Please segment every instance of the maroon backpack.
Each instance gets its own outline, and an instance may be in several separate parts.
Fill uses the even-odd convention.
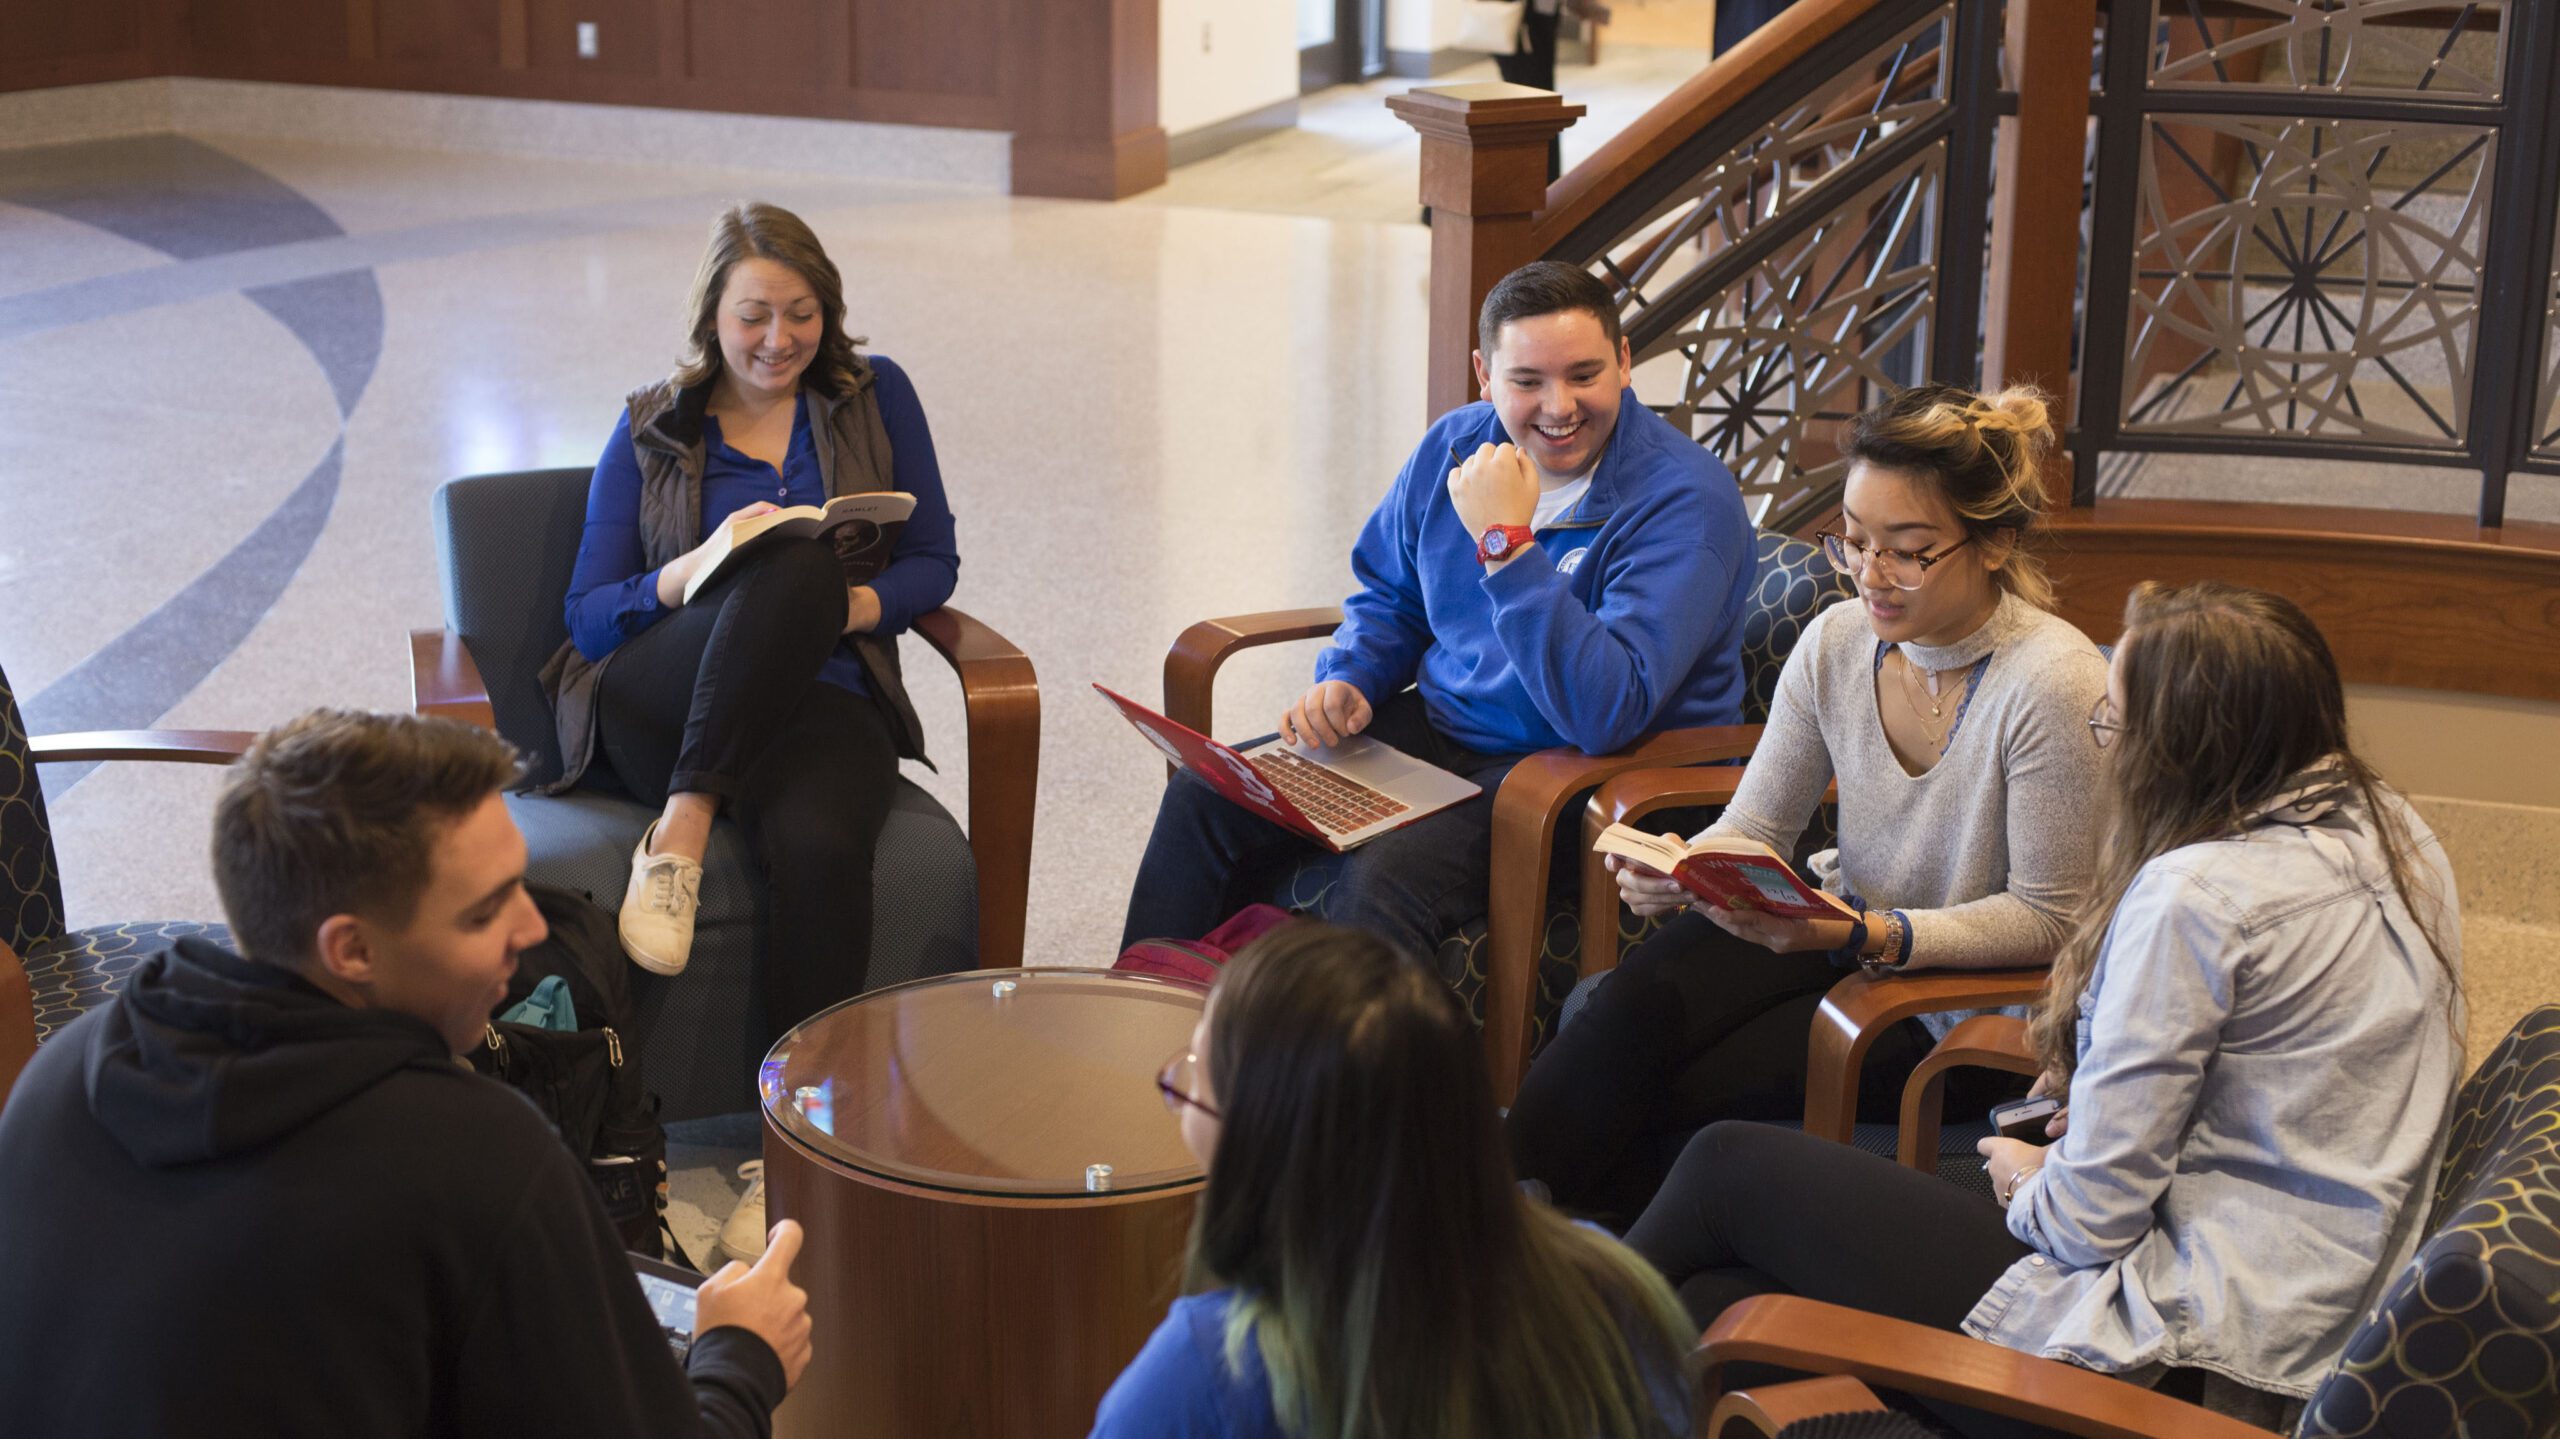
[[[1129,946],[1112,966],[1115,971],[1154,975],[1206,986],[1213,984],[1231,957],[1250,942],[1278,928],[1296,922],[1298,916],[1272,905],[1256,902],[1237,913],[1198,940],[1146,939]]]

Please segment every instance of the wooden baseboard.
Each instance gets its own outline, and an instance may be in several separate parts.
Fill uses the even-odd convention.
[[[1153,126],[1104,139],[1086,139],[1014,134],[1011,151],[1011,193],[1018,196],[1106,200],[1118,200],[1163,184],[1168,170],[1168,140],[1161,127]]]
[[[1167,165],[1178,167],[1206,159],[1268,135],[1296,127],[1301,109],[1296,96],[1277,103],[1167,137]]]

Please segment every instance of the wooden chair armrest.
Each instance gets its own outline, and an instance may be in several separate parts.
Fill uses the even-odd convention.
[[[1342,623],[1342,612],[1338,605],[1247,614],[1199,621],[1182,632],[1167,655],[1162,678],[1166,717],[1204,734],[1213,732],[1211,700],[1215,674],[1230,656],[1243,649],[1329,635]],[[1382,702],[1385,696],[1370,696],[1372,703]]]
[[[1699,764],[1747,755],[1759,736],[1759,726],[1718,726],[1663,731],[1622,750],[1595,757],[1570,748],[1549,749],[1527,756],[1511,769],[1497,792],[1492,820],[1485,966],[1487,978],[1484,1041],[1498,1104],[1508,1105],[1526,1068],[1556,824],[1572,797],[1623,772],[1684,764]]]
[[[1773,1439],[1790,1423],[1831,1414],[1886,1411],[1889,1407],[1866,1385],[1846,1376],[1824,1376],[1726,1393],[1718,1399],[1699,1433],[1710,1439],[1746,1439],[1755,1435]]]
[[[35,763],[139,760],[222,765],[238,759],[257,736],[255,732],[218,730],[114,730],[50,734],[31,737],[30,754]]]
[[[462,637],[442,629],[414,629],[410,632],[413,712],[452,719],[495,731],[494,709],[487,696],[487,686]]]
[[[918,617],[913,628],[957,673],[963,695],[968,757],[968,834],[977,868],[979,960],[982,967],[1013,968],[1023,963],[1036,794],[1041,700],[1032,663],[1020,649],[987,625],[947,605]]]
[[[1728,804],[1745,770],[1740,766],[1704,764],[1690,768],[1634,770],[1617,776],[1596,790],[1585,810],[1582,825],[1580,899],[1582,945],[1579,954],[1581,976],[1587,978],[1615,967],[1618,961],[1617,927],[1620,904],[1616,882],[1595,847],[1602,831],[1616,823],[1640,824],[1647,816],[1662,809]]]
[[[36,1048],[35,1015],[31,984],[19,958],[5,941],[0,941],[0,1106],[4,1106],[9,1092]]]
[[[2031,1002],[2041,991],[2048,972],[2042,968],[1969,970],[1933,970],[1888,975],[1850,974],[1831,987],[1813,1024],[1808,1046],[1806,1132],[1847,1143],[1855,1121],[1860,1070],[1872,1040],[1893,1023],[1927,1013],[1994,1008]]]
[[[1962,1020],[1940,1039],[1915,1070],[1904,1088],[1897,1145],[1898,1162],[1926,1173],[1935,1173],[1940,1140],[1945,1076],[1951,1069],[1980,1066],[2033,1077],[2042,1067],[2026,1040],[2026,1021],[2008,1015],[1982,1014]]]
[[[1960,1404],[2093,1439],[2270,1439],[2264,1431],[2108,1376],[1944,1331],[1792,1296],[1760,1296],[1732,1305],[1706,1332],[1702,1340],[1708,1394],[1716,1392],[1718,1371],[1726,1364],[1746,1362],[1856,1379],[1866,1384]]]

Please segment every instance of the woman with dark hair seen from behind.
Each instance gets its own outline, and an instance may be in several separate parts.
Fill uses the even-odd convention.
[[[1802,1113],[1809,1033],[1824,995],[1852,965],[1882,971],[2030,966],[2049,963],[2087,889],[2095,837],[2086,809],[2099,758],[2083,720],[2104,687],[2104,663],[2090,639],[2050,611],[2051,587],[2027,543],[2047,505],[2042,462],[2055,440],[2042,395],[2023,388],[1988,396],[1936,384],[1906,390],[1848,422],[1841,445],[1850,462],[1838,531],[1821,536],[1828,562],[1857,583],[1859,599],[1818,613],[1785,661],[1766,728],[1733,799],[1706,834],[1753,839],[1791,856],[1836,779],[1839,844],[1810,858],[1810,877],[1858,914],[1856,920],[1799,920],[1700,906],[1669,921],[1604,979],[1529,1070],[1508,1121],[1520,1173],[1549,1185],[1558,1205],[1620,1221],[1640,1211],[1689,1134],[1720,1118],[1792,1119]],[[1962,1015],[1906,1021],[1875,1039],[1863,1069],[1869,1093],[1887,1107],[1936,1036]],[[1612,858],[1623,899],[1640,915],[1680,912],[1693,897],[1675,881]]]
[[[1169,1063],[1158,1083],[1207,1176],[1191,1235],[1185,1294],[1099,1406],[1096,1439],[1154,1436],[1287,1436],[1291,1439],[1627,1439],[1690,1434],[1693,1330],[1657,1274],[1612,1238],[1523,1198],[1509,1170],[1472,1025],[1458,1000],[1433,973],[1365,933],[1305,922],[1248,945],[1222,974],[1187,1053]]]
[[[2459,921],[2452,871],[2428,827],[2350,750],[2339,671],[2318,630],[2289,599],[2226,584],[2136,588],[2091,731],[2106,741],[2105,833],[2095,889],[2028,1029],[2046,1067],[2037,1091],[2068,1096],[2043,1145],[1995,1137],[1981,1143],[1999,1207],[1894,1162],[1769,1126],[1723,1122],[1698,1135],[1628,1241],[1665,1270],[1702,1324],[1749,1295],[1783,1291],[1929,1325],[2149,1384],[2267,1427],[2285,1429],[2419,1241],[2460,1068]],[[2022,1433],[2014,1422],[1952,1409],[1945,1416],[1970,1435]]]
[[[952,594],[959,559],[924,409],[904,372],[884,356],[859,354],[846,326],[842,277],[806,224],[787,210],[745,202],[717,217],[687,305],[685,352],[671,377],[633,392],[596,468],[565,610],[570,639],[545,670],[564,764],[550,791],[601,783],[663,808],[637,846],[618,921],[622,945],[643,969],[675,976],[689,959],[704,855],[716,813],[730,810],[767,885],[769,926],[762,979],[767,1022],[776,1032],[862,990],[873,931],[872,862],[901,756],[922,756],[922,734],[899,673],[895,636]],[[826,539],[767,540],[694,596],[684,594],[724,522],[849,494],[894,490],[914,495],[915,507],[881,573],[855,586]],[[760,1183],[723,1236],[724,1248],[753,1260],[763,1233]]]

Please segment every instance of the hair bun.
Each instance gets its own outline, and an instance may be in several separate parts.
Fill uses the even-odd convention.
[[[1976,399],[1974,417],[1981,428],[2008,431],[2040,449],[2053,441],[2047,397],[2032,386],[2016,385]]]

